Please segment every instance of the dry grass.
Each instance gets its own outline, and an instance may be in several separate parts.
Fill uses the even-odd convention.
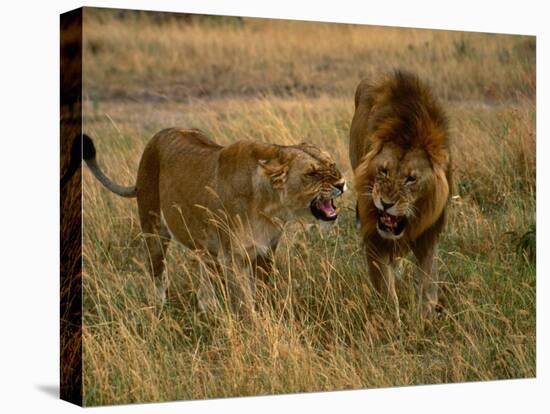
[[[116,19],[112,13],[85,11],[85,131],[96,138],[101,166],[120,183],[132,184],[144,144],[159,129],[175,125],[201,128],[221,144],[245,138],[268,142],[290,143],[308,140],[330,150],[350,181],[351,173],[347,157],[347,136],[353,110],[353,95],[358,79],[398,67],[415,71],[429,81],[447,109],[452,125],[457,183],[448,226],[440,248],[441,291],[445,305],[444,318],[427,331],[421,330],[416,319],[412,263],[406,261],[398,287],[404,323],[400,330],[389,321],[387,306],[375,297],[367,277],[366,264],[354,230],[353,194],[342,199],[344,210],[337,225],[329,230],[287,231],[276,256],[276,271],[270,283],[258,290],[258,321],[244,325],[225,312],[210,318],[199,313],[196,301],[197,265],[190,252],[172,244],[167,264],[171,285],[169,303],[161,310],[153,306],[153,284],[147,273],[135,202],[118,198],[101,187],[86,169],[84,173],[84,399],[86,405],[265,394],[530,377],[535,376],[535,112],[534,39],[527,37],[260,20],[198,19],[191,24],[168,21],[158,25],[144,16]]]

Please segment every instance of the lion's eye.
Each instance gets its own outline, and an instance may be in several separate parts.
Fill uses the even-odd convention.
[[[383,167],[379,167],[378,169],[378,173],[382,175],[382,176],[386,176],[388,175],[388,171],[387,168]]]
[[[406,177],[405,182],[407,184],[411,184],[416,182],[416,177],[411,175],[410,175]]]

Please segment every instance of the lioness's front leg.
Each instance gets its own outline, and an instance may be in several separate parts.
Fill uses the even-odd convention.
[[[269,283],[269,278],[273,270],[274,265],[274,261],[275,251],[277,247],[279,240],[277,239],[273,241],[269,249],[265,252],[258,254],[252,263],[254,279],[260,279],[265,283]]]
[[[229,302],[233,311],[246,317],[250,315],[254,308],[254,298],[255,288],[251,265],[251,261],[248,256],[242,256],[238,254],[233,254],[230,258],[220,260],[223,264],[225,276],[225,286]]]
[[[419,304],[423,319],[432,317],[438,301],[438,268],[435,260],[437,248],[437,239],[424,241],[413,246],[413,251],[418,263],[418,269],[416,275],[416,282]]]
[[[395,276],[388,255],[378,256],[367,254],[367,260],[368,264],[369,276],[376,290],[382,297],[390,302],[394,309],[396,321],[400,321],[399,310],[399,304],[395,286]]]
[[[197,295],[198,304],[201,312],[211,314],[217,309],[219,305],[216,299],[215,287],[216,279],[222,276],[222,271],[220,266],[212,255],[207,250],[196,250],[195,254],[198,260],[199,272],[199,277]]]

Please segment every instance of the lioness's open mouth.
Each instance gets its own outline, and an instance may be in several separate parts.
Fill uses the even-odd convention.
[[[314,217],[320,220],[327,221],[333,221],[337,219],[339,209],[336,208],[334,204],[334,199],[316,198],[310,204],[310,209]]]
[[[407,220],[405,216],[395,216],[383,211],[379,210],[378,213],[378,220],[377,225],[379,232],[381,232],[384,237],[388,233],[394,237],[400,237],[403,233],[407,224]]]

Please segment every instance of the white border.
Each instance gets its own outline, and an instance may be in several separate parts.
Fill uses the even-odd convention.
[[[58,153],[59,39],[59,13],[82,6],[78,1],[60,0],[55,3],[22,1],[5,3],[0,15],[1,45],[0,129],[1,222],[1,278],[0,297],[1,315],[0,365],[1,391],[0,406],[2,412],[69,412],[77,408],[52,396],[52,389],[58,381],[58,277],[59,157]],[[548,204],[548,164],[543,162],[548,155],[548,131],[543,114],[548,114],[548,105],[543,105],[549,90],[543,79],[545,58],[548,54],[548,32],[544,2],[528,1],[515,2],[467,0],[449,2],[400,0],[371,2],[350,0],[302,2],[288,0],[271,2],[194,0],[167,1],[137,0],[87,1],[88,6],[146,9],[390,25],[537,35],[538,168],[537,172],[538,250],[538,306],[537,379],[466,384],[412,387],[299,395],[137,405],[102,408],[102,412],[240,412],[279,412],[290,409],[321,412],[358,411],[463,413],[468,412],[542,412],[549,404],[547,329],[543,331],[543,321],[550,321],[542,297],[549,298],[544,278],[549,267],[542,251],[548,231],[548,222],[543,214]]]

